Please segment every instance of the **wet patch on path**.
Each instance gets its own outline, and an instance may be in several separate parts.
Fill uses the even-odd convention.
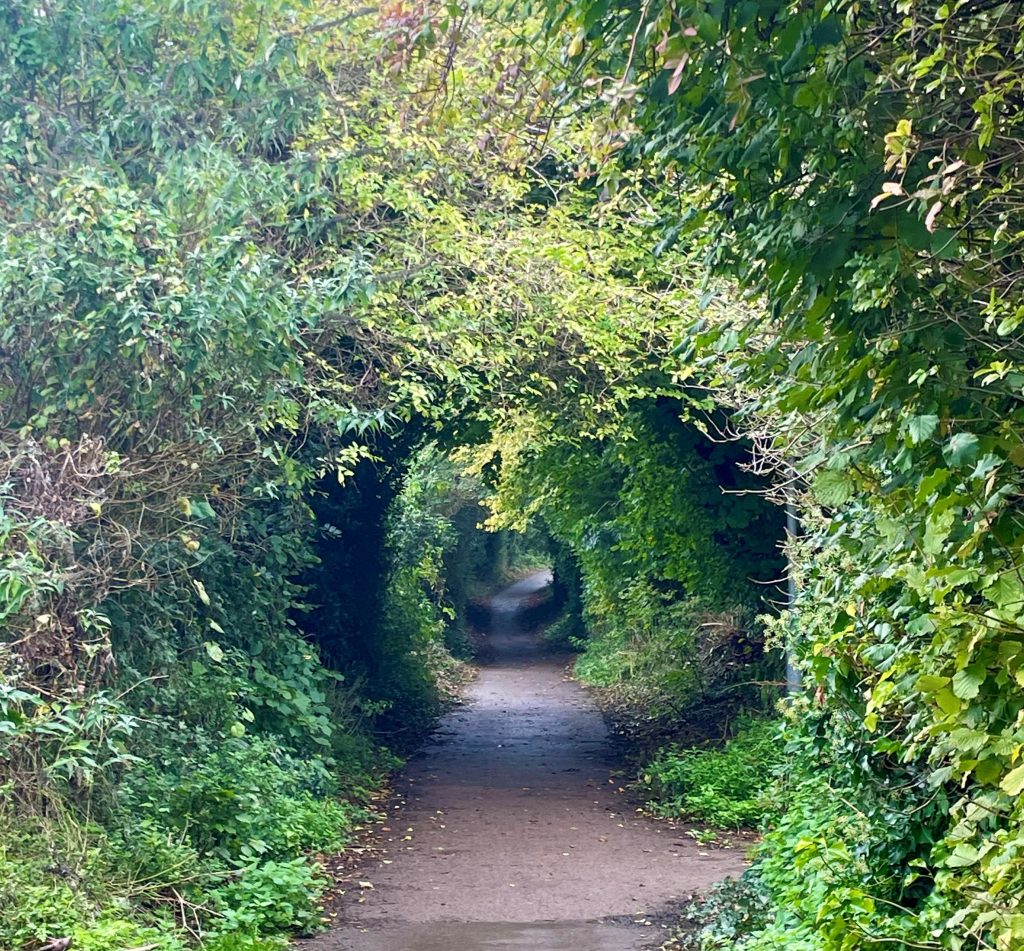
[[[743,855],[737,851],[704,849],[676,828],[640,817],[611,780],[616,758],[603,718],[585,692],[564,674],[568,658],[548,655],[539,641],[517,623],[517,607],[549,582],[547,573],[537,573],[504,589],[492,602],[493,619],[485,665],[467,692],[467,702],[449,714],[424,749],[409,764],[396,783],[406,805],[391,817],[381,853],[360,874],[373,886],[350,891],[341,904],[338,926],[302,944],[304,951],[486,951],[519,948],[548,951],[632,951],[654,943],[664,934],[651,922],[662,908],[679,904],[711,883],[743,870]]]

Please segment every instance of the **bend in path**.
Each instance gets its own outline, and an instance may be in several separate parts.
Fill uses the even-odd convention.
[[[733,851],[706,851],[676,829],[638,816],[610,782],[615,758],[603,718],[583,690],[565,675],[566,657],[554,657],[516,622],[520,603],[546,585],[550,576],[542,571],[507,587],[493,599],[488,663],[468,690],[467,703],[447,715],[430,741],[401,774],[396,785],[408,804],[391,819],[389,838],[378,867],[363,871],[374,886],[341,907],[344,921],[331,931],[304,943],[306,951],[477,951],[512,948],[550,951],[629,951],[647,946],[657,935],[632,923],[743,868],[742,856]]]

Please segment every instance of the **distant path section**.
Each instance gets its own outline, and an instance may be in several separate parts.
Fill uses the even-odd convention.
[[[509,586],[494,597],[485,666],[467,692],[467,702],[448,715],[427,745],[400,775],[397,786],[408,804],[391,817],[385,852],[362,873],[374,887],[349,892],[336,928],[302,944],[307,951],[489,951],[493,949],[531,949],[535,951],[630,951],[651,946],[663,933],[645,921],[668,905],[743,869],[743,856],[735,851],[706,850],[679,831],[637,815],[610,780],[616,758],[602,717],[585,692],[565,675],[568,658],[547,653],[542,643],[518,623],[519,606],[549,583],[550,575],[541,571]]]

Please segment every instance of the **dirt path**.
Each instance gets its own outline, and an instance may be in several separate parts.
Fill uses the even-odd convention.
[[[408,804],[391,819],[385,855],[361,874],[374,884],[341,908],[344,924],[302,945],[305,951],[478,951],[515,948],[549,951],[630,951],[648,946],[661,932],[643,921],[667,905],[743,868],[742,855],[734,851],[706,851],[680,832],[639,817],[609,779],[614,760],[604,721],[582,689],[564,676],[566,658],[546,655],[536,640],[520,629],[515,616],[520,602],[547,584],[547,573],[538,573],[505,589],[492,601],[493,621],[486,664],[468,692],[468,703],[449,714],[425,749],[413,759],[397,783]]]

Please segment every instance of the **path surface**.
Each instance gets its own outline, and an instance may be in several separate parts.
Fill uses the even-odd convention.
[[[391,818],[385,853],[360,874],[374,885],[341,906],[342,924],[303,945],[304,951],[489,951],[493,949],[530,949],[534,951],[634,951],[658,940],[660,929],[642,923],[648,915],[743,868],[742,855],[734,851],[705,851],[680,831],[639,817],[609,779],[615,760],[603,719],[583,690],[565,676],[566,657],[553,657],[516,622],[519,604],[547,584],[548,574],[537,573],[504,589],[492,602],[492,625],[484,667],[468,691],[467,703],[448,715],[424,750],[413,759],[396,784],[408,804]]]

